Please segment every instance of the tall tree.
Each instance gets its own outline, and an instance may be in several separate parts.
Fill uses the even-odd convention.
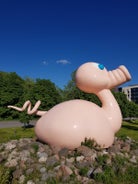
[[[126,95],[124,93],[120,92],[113,92],[113,94],[115,97],[120,107],[122,114],[123,117],[126,118],[124,117],[129,117],[129,101],[127,99]]]
[[[11,110],[10,112],[8,108],[7,110],[7,105],[16,105],[19,101],[21,94],[22,96],[23,90],[23,82],[24,82],[22,78],[21,78],[14,72],[9,73],[5,72],[0,72],[0,117],[3,118],[7,118],[11,116]],[[15,113],[15,117],[17,115],[16,111]]]
[[[44,110],[48,110],[55,105],[61,102],[62,100],[58,90],[57,89],[54,83],[53,84],[50,80],[42,79],[36,79],[36,80],[33,90],[33,100],[34,98],[33,102],[34,104],[37,100],[41,100],[42,103],[40,109]]]

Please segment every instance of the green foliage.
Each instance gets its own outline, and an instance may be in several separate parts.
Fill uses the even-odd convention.
[[[11,169],[6,168],[1,165],[0,166],[0,184],[9,184],[9,180],[10,182],[12,178],[12,174]]]
[[[54,84],[55,83],[53,83],[49,80],[41,79],[37,79],[34,86],[33,91],[33,99],[36,103],[37,100],[40,100],[42,103],[40,109],[47,110],[48,110],[55,105],[61,102],[62,100],[60,95]]]
[[[11,140],[23,138],[31,138],[35,137],[34,128],[25,129],[21,128],[1,128],[0,131],[1,138],[0,139],[0,143],[6,142]]]
[[[32,148],[34,149],[35,153],[37,152],[39,148],[38,144],[34,143],[33,145],[32,143]]]
[[[50,178],[49,177],[46,181],[46,184],[58,184],[59,183],[57,179],[53,177]]]
[[[20,113],[19,117],[19,121],[24,124],[24,128],[27,128],[31,119],[32,119],[32,116],[27,114],[26,111],[21,113]]]
[[[128,107],[129,101],[127,99],[126,95],[124,93],[120,92],[113,92],[113,94],[117,101],[120,107],[123,117],[129,117],[129,111]]]
[[[138,180],[138,166],[134,166],[127,164],[126,166],[126,158],[122,157],[118,155],[116,155],[112,161],[111,165],[105,165],[102,173],[98,173],[94,175],[94,179],[98,182],[100,182],[104,184],[116,184],[120,183],[131,184],[136,184]]]
[[[96,160],[98,164],[98,166],[103,166],[103,168],[106,164],[107,160],[109,157],[109,156],[105,154],[106,155],[99,155],[96,159]]]
[[[89,168],[87,167],[82,167],[81,169],[80,167],[79,174],[82,176],[87,176],[87,174],[89,170]]]
[[[80,142],[82,143],[80,144],[88,147],[92,149],[99,150],[97,149],[101,149],[100,145],[99,145],[94,141],[96,140],[85,138],[84,142]]]
[[[124,118],[127,117],[138,117],[138,104],[136,104],[133,102],[128,101],[126,95],[124,93],[118,92],[113,92],[113,94],[115,97],[120,107],[122,114]]]
[[[137,123],[133,123],[123,122],[122,125],[121,129],[117,132],[116,136],[124,139],[128,136],[129,137],[137,141],[138,141],[138,124]]]
[[[94,178],[97,182],[101,182],[103,184],[118,184],[118,181],[116,181],[116,177],[114,172],[111,166],[106,166],[104,170],[104,172],[95,174]]]
[[[129,102],[128,105],[129,112],[129,116],[127,117],[138,117],[138,105],[133,102]]]
[[[0,72],[0,118],[2,119],[6,119],[12,116],[12,115],[13,111],[10,111],[7,107],[7,105],[12,104],[16,105],[19,101],[23,91],[23,83],[24,83],[23,79],[20,78],[16,73],[12,73]],[[15,113],[13,116],[15,117],[16,115]]]
[[[123,175],[124,177],[123,178],[125,179],[123,179],[126,184],[133,184],[131,183],[136,184],[137,184],[138,180],[138,166],[131,166],[133,165],[129,166],[126,170],[125,174]]]
[[[30,100],[33,106],[35,105],[36,101],[41,100],[42,103],[39,109],[42,110],[47,110],[54,106],[62,101],[62,97],[61,92],[60,90],[56,88],[55,84],[50,81],[51,80],[41,79],[36,79],[36,81],[33,80],[29,78],[23,79],[19,77],[16,73],[12,73],[0,72],[0,119],[19,119],[24,123],[25,120],[27,124],[28,118],[28,116],[20,115],[20,113],[12,109],[8,109],[7,106],[10,105],[22,107],[25,101]]]

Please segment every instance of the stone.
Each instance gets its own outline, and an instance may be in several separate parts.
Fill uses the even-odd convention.
[[[26,166],[25,161],[21,160],[20,161],[19,165],[21,169],[26,169]]]
[[[86,167],[90,167],[91,166],[91,162],[87,161],[82,161],[84,162],[78,162],[76,163],[76,167],[79,169]]]
[[[138,156],[138,149],[136,149],[133,151],[136,156]]]
[[[22,150],[22,152],[20,154],[21,157],[30,157],[30,152],[27,150]]]
[[[21,175],[19,179],[19,184],[23,184],[25,180],[25,176],[23,175]]]
[[[89,178],[93,178],[93,176],[94,168],[90,168],[88,172],[87,171],[87,175]]]
[[[66,162],[71,163],[73,163],[75,160],[75,158],[73,157],[69,158],[66,158]]]
[[[48,173],[44,173],[41,178],[42,181],[45,181],[49,178]]]
[[[39,158],[44,157],[48,157],[48,154],[44,152],[37,152],[37,157]]]
[[[51,148],[49,146],[45,144],[45,146],[43,143],[43,146],[45,150],[45,152],[49,155],[47,156],[52,156],[53,153]]]
[[[16,167],[18,163],[16,159],[13,159],[5,163],[5,166],[8,167]]]
[[[61,158],[62,156],[65,157],[68,155],[69,150],[66,148],[62,148],[58,153]]]
[[[47,167],[51,166],[52,167],[56,164],[58,163],[59,159],[54,155],[55,156],[51,156],[47,158],[46,165]]]
[[[127,136],[125,141],[127,142],[125,143],[131,144],[132,143],[132,139],[131,138]]]
[[[37,157],[40,159],[38,161],[41,163],[45,163],[48,157],[48,154],[44,152],[37,152]]]
[[[134,154],[130,160],[130,162],[135,163],[137,163],[137,161],[135,156]]]
[[[47,161],[47,157],[41,156],[43,157],[40,157],[38,161],[41,163],[45,163]]]
[[[93,184],[91,183],[90,183],[89,178],[85,177],[83,177],[82,182],[84,184]]]
[[[90,157],[91,161],[95,161],[96,157],[97,159],[97,154],[95,153]]]
[[[113,146],[108,149],[109,154],[110,153],[113,152],[115,154],[119,152],[120,152],[121,146],[120,144],[114,144]]]
[[[22,150],[24,151],[20,152],[20,157],[22,161],[27,161],[30,156],[30,152],[27,150]]]
[[[88,157],[92,156],[95,152],[95,150],[90,148],[83,145],[81,146],[77,149],[77,152],[82,154],[84,157]]]
[[[13,174],[13,178],[17,179],[20,178],[21,174],[22,176],[22,171],[19,169],[18,169],[14,171]]]
[[[111,158],[107,158],[106,163],[106,164],[111,165],[112,161],[111,162]]]
[[[122,151],[126,152],[130,152],[130,144],[125,145],[122,149]]]
[[[61,170],[63,176],[68,176],[72,174],[74,172],[70,169],[72,168],[67,167],[69,166],[63,165],[58,169]]]
[[[83,161],[85,157],[83,155],[81,156],[77,156],[76,159],[77,162]]]
[[[127,158],[129,158],[129,154],[126,152],[125,151],[124,156]]]
[[[40,170],[40,173],[45,173],[46,172],[46,168],[44,167],[43,166]]]
[[[43,146],[39,146],[38,152],[43,153],[41,152],[45,152],[45,148]]]
[[[18,154],[17,150],[13,150],[9,155],[8,157],[8,161],[12,160],[13,159],[19,160],[19,152]]]
[[[26,174],[29,175],[33,173],[34,169],[32,168],[30,168],[26,170]]]
[[[35,184],[32,180],[28,180],[30,181],[27,181],[27,184]]]
[[[15,148],[16,146],[16,144],[10,142],[6,144],[5,147],[6,150],[11,150]]]
[[[101,167],[97,167],[99,168],[94,169],[93,173],[96,174],[103,173],[103,171]]]

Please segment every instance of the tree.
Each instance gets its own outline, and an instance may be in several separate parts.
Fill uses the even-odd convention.
[[[27,128],[29,125],[30,121],[32,118],[33,117],[29,115],[25,112],[27,111],[20,113],[19,117],[19,121],[24,124],[24,128]]]
[[[113,94],[117,101],[120,107],[122,114],[123,118],[128,117],[129,117],[129,107],[128,109],[129,101],[127,99],[126,95],[124,93],[120,92],[113,92]]]
[[[120,107],[123,117],[123,118],[130,117],[138,117],[138,105],[131,101],[132,102],[128,101],[128,100],[125,94],[121,92],[113,92],[114,95]]]
[[[61,95],[60,95],[58,90],[56,88],[55,84],[50,81],[51,80],[41,79],[36,79],[36,81],[32,91],[33,91],[33,95],[32,93],[33,99],[33,104],[37,102],[36,101],[40,100],[42,103],[40,109],[43,110],[48,110],[54,106],[55,105],[61,102],[62,100]]]
[[[128,112],[128,117],[138,117],[138,105],[133,102],[128,102],[128,105],[127,105],[129,113]]]
[[[23,90],[22,96],[21,96],[20,100],[20,104],[22,104],[26,101],[28,100],[33,101],[34,94],[33,90],[35,85],[35,81],[32,79],[27,77],[27,78],[24,79]]]
[[[0,72],[0,116],[2,119],[11,117],[12,114],[14,117],[15,118],[18,113],[13,111],[10,111],[7,107],[7,105],[16,105],[19,101],[21,94],[22,96],[23,90],[23,82],[24,82],[22,78],[21,78],[14,72],[9,73],[5,72]]]

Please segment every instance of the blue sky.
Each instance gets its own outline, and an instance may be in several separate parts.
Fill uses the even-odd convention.
[[[108,70],[114,69],[122,64],[128,68],[132,76],[132,80],[125,85],[138,84],[138,0],[11,0],[0,0],[0,71],[15,72],[22,77],[29,77],[34,79],[39,78],[49,79],[62,89],[71,78],[71,73],[84,62],[91,61],[98,62],[104,64]]]

